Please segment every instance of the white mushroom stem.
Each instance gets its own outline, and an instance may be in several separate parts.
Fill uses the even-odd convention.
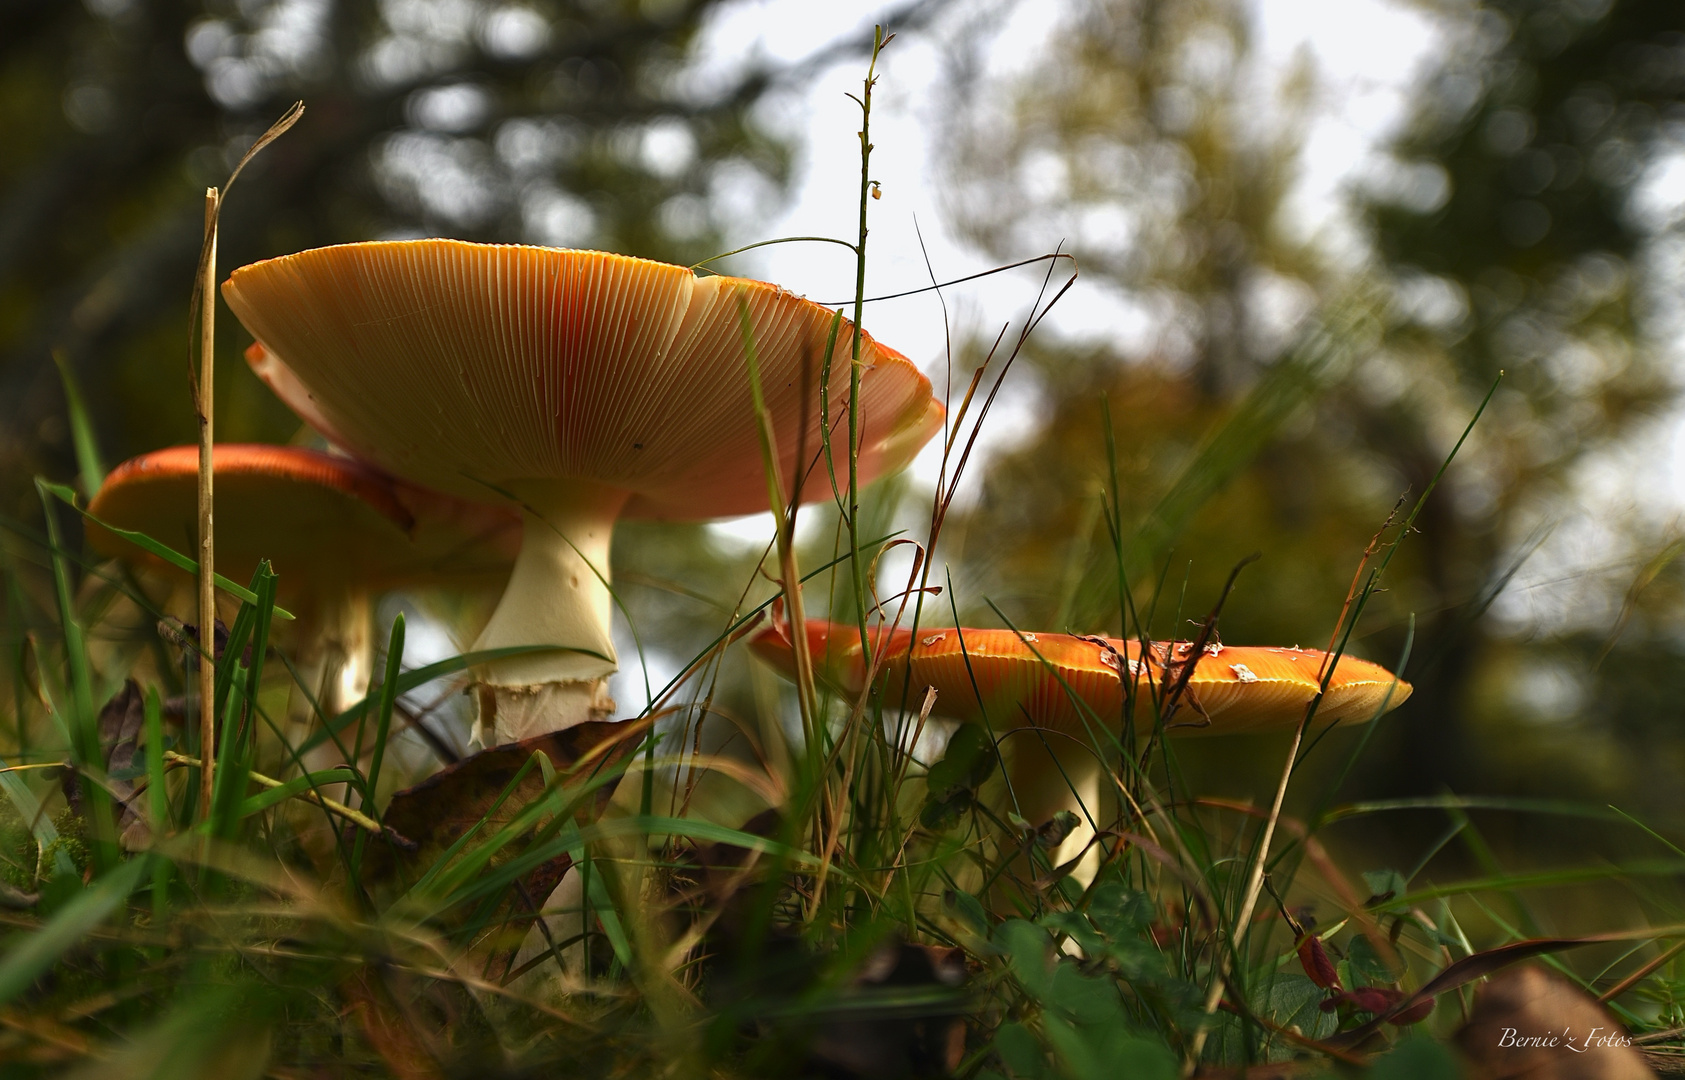
[[[1013,731],[1002,743],[1005,769],[1020,815],[1035,828],[1045,825],[1060,811],[1073,811],[1079,818],[1078,824],[1060,844],[1047,852],[1049,863],[1055,868],[1083,851],[1096,834],[1090,820],[1103,824],[1111,820],[1113,798],[1104,785],[1104,772],[1093,747],[1059,732],[1036,732],[1027,728]],[[1098,869],[1098,849],[1091,849],[1074,875],[1085,887]]]
[[[622,490],[578,480],[533,480],[508,485],[525,503],[522,546],[507,587],[488,624],[473,646],[476,651],[527,645],[553,646],[556,650],[519,655],[488,662],[477,669],[479,714],[475,735],[487,748],[611,716],[615,705],[607,695],[607,678],[618,668],[611,633],[612,598],[608,587],[610,546],[614,524],[630,494]]]
[[[371,599],[367,590],[349,587],[342,592],[328,592],[301,611],[294,655],[301,686],[292,687],[289,701],[290,739],[296,746],[366,695],[369,689],[373,652]],[[340,732],[338,742],[330,737],[303,755],[305,770],[316,772],[347,763],[339,748],[342,743],[351,752],[356,727]],[[347,786],[333,785],[323,791],[329,797],[348,804],[355,799]],[[373,748],[367,737],[361,755],[366,758]],[[316,710],[311,707],[310,696],[315,698]]]

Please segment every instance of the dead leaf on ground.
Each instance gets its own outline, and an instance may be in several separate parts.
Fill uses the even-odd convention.
[[[118,827],[125,850],[141,850],[150,845],[150,834],[145,817],[137,809],[137,795],[143,794],[145,785],[136,783],[137,750],[139,737],[144,728],[144,694],[137,681],[131,678],[102,707],[97,720],[99,741],[107,780],[104,785],[121,812]],[[66,769],[62,782],[67,803],[78,816],[84,814],[82,785],[86,781],[74,769]]]
[[[1655,1074],[1622,1026],[1604,1006],[1569,981],[1534,965],[1498,973],[1477,993],[1470,1019],[1454,1038],[1469,1065],[1473,1080],[1653,1080]]]
[[[608,770],[640,743],[648,724],[633,722],[593,722],[482,751],[451,765],[418,784],[394,794],[381,819],[388,828],[415,845],[371,843],[364,866],[364,884],[374,891],[405,888],[439,860],[462,835],[486,819],[477,836],[482,840],[497,834],[545,791],[545,774],[533,767],[496,810],[492,807],[536,753],[544,753],[558,774],[567,775],[583,763],[585,771]],[[572,862],[565,853],[538,865],[519,879],[512,899],[514,910],[525,913],[550,895]],[[532,920],[517,917],[506,921],[504,930],[479,946],[495,953],[516,948]],[[506,845],[493,856],[488,869],[495,869],[526,852],[532,833]],[[597,790],[583,813],[588,819],[602,813],[616,786],[610,781]]]

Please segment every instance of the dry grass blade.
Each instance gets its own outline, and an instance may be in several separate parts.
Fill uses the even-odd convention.
[[[267,145],[291,128],[304,113],[303,102],[297,102],[244,153],[220,193],[215,187],[206,189],[204,234],[190,307],[190,324],[200,323],[196,378],[189,378],[199,431],[198,530],[198,620],[201,628],[213,628],[216,621],[215,603],[213,445],[216,262],[218,224],[223,197],[249,161]],[[202,649],[198,681],[200,725],[198,750],[204,765],[200,768],[200,809],[209,821],[214,785],[214,763],[216,759],[215,648]],[[194,358],[190,347],[190,376]]]
[[[198,559],[198,622],[202,646],[198,675],[200,783],[199,807],[206,821],[211,820],[216,753],[216,724],[215,691],[217,655],[213,637],[216,623],[215,593],[213,448],[215,305],[214,299],[217,233],[220,200],[217,188],[207,188],[205,199],[205,237],[199,270],[200,326],[199,369],[194,398],[199,434],[199,455],[197,531]]]

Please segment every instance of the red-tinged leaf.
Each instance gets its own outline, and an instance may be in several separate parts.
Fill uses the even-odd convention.
[[[1421,1001],[1407,1009],[1401,1010],[1389,1016],[1387,1022],[1397,1027],[1403,1027],[1420,1022],[1426,1018],[1433,1010],[1435,1003],[1434,999],[1430,998]]]
[[[1343,1000],[1359,1010],[1376,1014],[1386,1013],[1405,996],[1400,990],[1384,987],[1361,987],[1342,994]]]
[[[1679,926],[1623,931],[1569,938],[1541,938],[1514,942],[1470,955],[1452,963],[1408,997],[1399,1002],[1390,1013],[1376,1016],[1369,1022],[1331,1037],[1327,1042],[1343,1047],[1357,1045],[1374,1033],[1381,1024],[1413,1012],[1425,1001],[1432,1001],[1439,995],[1491,974],[1511,964],[1537,956],[1589,944],[1652,939],[1683,934]]]
[[[1318,986],[1324,989],[1342,990],[1336,968],[1318,936],[1311,934],[1302,938],[1297,947],[1297,953],[1307,976]]]

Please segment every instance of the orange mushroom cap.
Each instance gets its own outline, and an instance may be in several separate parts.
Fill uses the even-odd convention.
[[[305,251],[239,268],[222,287],[230,307],[265,346],[252,367],[291,408],[332,440],[393,474],[468,498],[497,499],[493,488],[552,478],[582,481],[631,493],[623,512],[630,516],[693,520],[766,510],[767,490],[745,359],[742,312],[748,315],[786,483],[812,465],[820,450],[819,379],[833,312],[766,283],[724,276],[697,277],[687,268],[607,253],[431,239],[351,244]],[[860,482],[902,467],[942,425],[944,413],[925,376],[905,357],[862,334]],[[853,326],[842,321],[830,363],[831,424],[846,416]],[[829,484],[808,483],[809,498],[830,497]],[[846,453],[836,457],[839,482],[847,483]]]
[[[452,498],[397,481],[356,460],[300,447],[221,443],[213,448],[217,569],[235,581],[247,581],[261,557],[272,560],[285,593],[323,585],[390,586],[399,584],[482,579],[492,581],[508,573],[519,546],[521,522],[515,511]],[[113,469],[89,507],[91,515],[116,527],[138,531],[189,554],[196,550],[198,447],[177,446],[134,457]],[[167,566],[111,532],[90,521],[88,541],[100,554]]]
[[[879,682],[896,694],[906,679],[914,707],[929,686],[938,690],[933,712],[960,720],[987,719],[1003,727],[1031,725],[1081,733],[1086,714],[1105,720],[1121,714],[1127,678],[1140,695],[1137,717],[1151,717],[1150,701],[1178,683],[1193,650],[1190,642],[1151,642],[1143,655],[1139,642],[1110,638],[947,627],[919,631],[876,629],[873,643],[883,654]],[[1211,645],[1197,658],[1168,732],[1179,735],[1213,735],[1292,729],[1321,685],[1327,653],[1312,649]],[[1393,709],[1408,699],[1412,686],[1376,663],[1342,655],[1316,713],[1317,722],[1367,722],[1378,709]],[[858,629],[811,619],[805,630],[817,673],[846,693],[859,693],[867,673]],[[776,622],[751,640],[753,650],[789,676],[795,670],[788,626]]]

